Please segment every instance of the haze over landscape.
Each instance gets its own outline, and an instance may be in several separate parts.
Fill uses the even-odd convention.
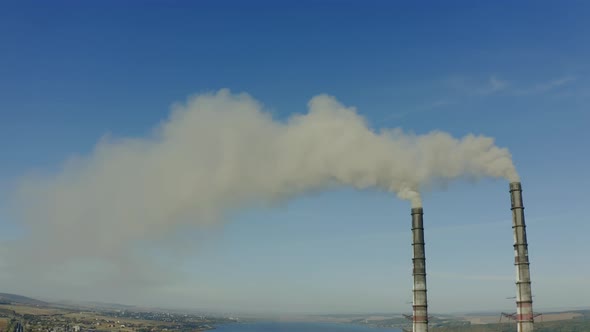
[[[278,3],[268,2],[148,2],[142,7],[106,1],[101,3],[0,4],[0,29],[17,32],[0,35],[0,152],[0,291],[53,300],[98,301],[146,306],[242,312],[297,313],[409,312],[412,293],[410,207],[424,206],[430,307],[432,312],[489,311],[513,307],[514,277],[509,181],[523,181],[535,306],[541,310],[589,306],[588,221],[583,205],[590,197],[587,154],[590,90],[587,37],[589,5],[579,2],[569,7],[540,2],[534,6],[461,3],[421,5],[372,1]]]

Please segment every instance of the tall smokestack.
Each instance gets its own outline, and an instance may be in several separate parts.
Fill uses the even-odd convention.
[[[517,311],[517,332],[532,332],[534,320],[532,305],[532,299],[528,252],[525,221],[524,214],[524,209],[522,197],[522,190],[520,182],[510,182],[511,206],[513,217],[514,242],[516,275],[516,283],[517,293],[516,297]]]
[[[425,253],[424,233],[423,222],[423,209],[421,208],[412,208],[411,213],[412,217],[413,249],[413,332],[428,332],[427,296],[426,276]]]

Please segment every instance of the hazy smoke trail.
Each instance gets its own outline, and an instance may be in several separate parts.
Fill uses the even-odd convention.
[[[232,94],[226,89],[217,93],[201,95],[176,108],[169,119],[148,138],[102,139],[90,156],[69,161],[58,175],[24,179],[17,194],[22,217],[41,241],[64,241],[76,248],[75,253],[68,250],[56,256],[79,255],[117,255],[124,243],[130,240],[148,238],[181,223],[204,223],[217,221],[224,210],[255,202],[267,202],[337,185],[346,185],[361,189],[375,187],[396,193],[400,198],[411,200],[414,206],[420,206],[419,188],[434,182],[450,180],[466,176],[506,178],[513,182],[518,179],[508,150],[496,147],[492,138],[472,135],[457,139],[444,132],[433,132],[426,135],[412,135],[399,130],[373,132],[355,111],[340,104],[332,97],[324,95],[314,97],[309,103],[309,113],[294,116],[285,122],[278,122],[262,111],[261,106],[246,94]]]

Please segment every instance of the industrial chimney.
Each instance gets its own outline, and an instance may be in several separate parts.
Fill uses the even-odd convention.
[[[521,183],[519,182],[510,182],[511,206],[513,217],[514,247],[515,253],[516,279],[516,284],[517,292],[516,297],[517,313],[516,317],[517,321],[517,332],[532,332],[534,320],[532,305],[532,299],[530,275],[529,267],[528,250],[524,212]]]
[[[425,255],[423,219],[423,208],[412,208],[411,213],[412,217],[413,249],[413,332],[428,332],[427,296],[426,276]]]

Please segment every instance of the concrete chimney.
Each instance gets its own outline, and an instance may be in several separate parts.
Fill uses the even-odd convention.
[[[413,248],[413,332],[428,332],[427,293],[425,255],[424,230],[423,225],[423,208],[412,208],[411,211],[412,218]]]
[[[531,284],[529,267],[528,250],[522,193],[521,182],[510,182],[511,206],[513,217],[514,247],[515,255],[516,277],[516,286],[517,290],[516,299],[517,311],[516,316],[518,332],[532,332],[534,320],[532,305],[532,301]]]

